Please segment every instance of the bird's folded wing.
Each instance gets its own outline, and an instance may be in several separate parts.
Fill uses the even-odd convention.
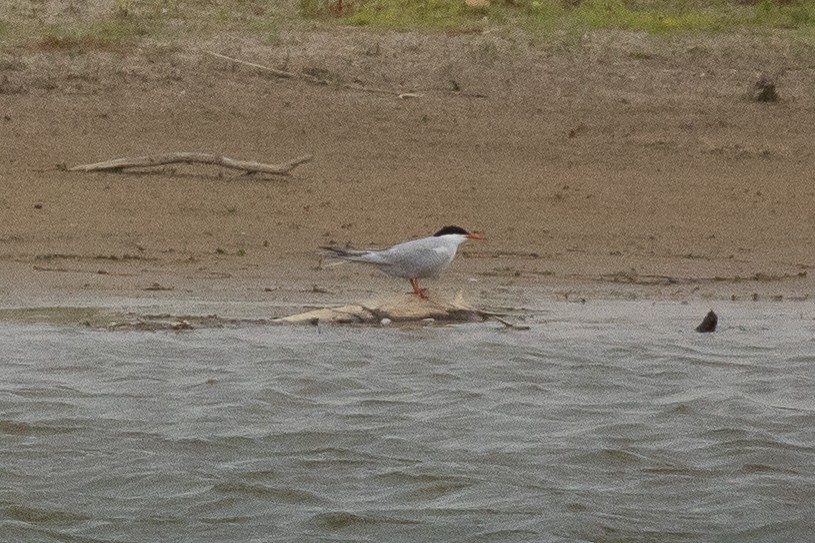
[[[408,251],[392,251],[388,250],[378,253],[374,253],[377,261],[381,262],[381,266],[386,267],[393,272],[400,271],[399,275],[410,277],[418,277],[434,275],[450,262],[450,257],[448,253],[431,248],[415,247]],[[371,262],[375,262],[372,257]]]

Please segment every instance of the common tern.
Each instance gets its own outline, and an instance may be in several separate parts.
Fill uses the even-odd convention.
[[[344,249],[327,246],[321,248],[330,252],[332,256],[350,261],[374,265],[388,275],[408,279],[415,294],[422,298],[427,298],[426,290],[419,287],[418,280],[421,278],[436,277],[451,263],[456,255],[459,245],[468,240],[482,240],[482,236],[477,233],[470,233],[463,228],[456,226],[444,226],[432,236],[403,242],[386,249],[376,250],[366,250]]]

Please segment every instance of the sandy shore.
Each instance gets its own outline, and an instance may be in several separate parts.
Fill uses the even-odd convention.
[[[356,301],[405,292],[409,286],[361,266],[325,267],[317,247],[331,242],[382,247],[454,223],[485,234],[487,241],[469,243],[445,277],[427,286],[443,294],[462,290],[473,303],[497,306],[524,303],[523,299],[653,299],[692,300],[808,299],[813,287],[810,269],[815,262],[815,157],[812,132],[815,109],[815,72],[809,56],[782,37],[729,36],[668,41],[621,33],[596,33],[568,51],[530,47],[511,37],[368,33],[353,29],[285,36],[274,47],[231,36],[180,49],[143,48],[127,52],[64,53],[4,50],[0,95],[0,307],[20,307],[197,301],[219,304],[246,302],[261,314],[280,314],[296,307]],[[62,167],[114,158],[174,151],[204,151],[249,160],[280,162],[311,152],[316,158],[287,177],[245,177],[219,168],[182,166],[149,172],[96,174],[69,173]],[[320,75],[342,85],[314,85],[300,78],[284,79],[200,53],[205,48],[268,66]],[[776,73],[780,103],[757,103],[748,99],[761,72]],[[419,94],[413,99],[351,89],[351,84]]]

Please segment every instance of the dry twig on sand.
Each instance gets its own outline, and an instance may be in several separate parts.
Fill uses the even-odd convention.
[[[285,78],[295,78],[297,74],[290,72],[269,67],[262,65],[238,59],[217,53],[208,51],[202,51],[205,53],[214,57],[251,67],[270,73],[278,77]],[[308,79],[319,79],[309,75],[303,74],[304,77]]]
[[[251,161],[242,161],[223,156],[205,153],[189,152],[176,152],[163,154],[126,158],[120,158],[98,163],[79,165],[67,169],[70,171],[81,171],[85,172],[108,171],[119,172],[125,169],[151,167],[180,163],[215,165],[233,169],[241,170],[248,173],[263,173],[277,175],[289,175],[292,170],[299,165],[312,160],[313,155],[305,155],[281,164],[268,164]]]
[[[290,72],[273,68],[259,64],[242,60],[217,53],[209,51],[202,51],[211,56],[264,71],[281,78],[298,78],[319,85],[331,85],[330,81],[310,74]],[[344,83],[339,83],[338,87],[356,91],[391,95],[403,99],[420,97],[421,95],[415,93],[396,91],[384,88],[368,87],[360,85]]]

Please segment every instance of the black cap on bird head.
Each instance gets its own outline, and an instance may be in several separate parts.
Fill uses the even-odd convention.
[[[454,234],[467,235],[471,234],[463,228],[458,226],[445,226],[438,231],[432,236],[436,237]]]

